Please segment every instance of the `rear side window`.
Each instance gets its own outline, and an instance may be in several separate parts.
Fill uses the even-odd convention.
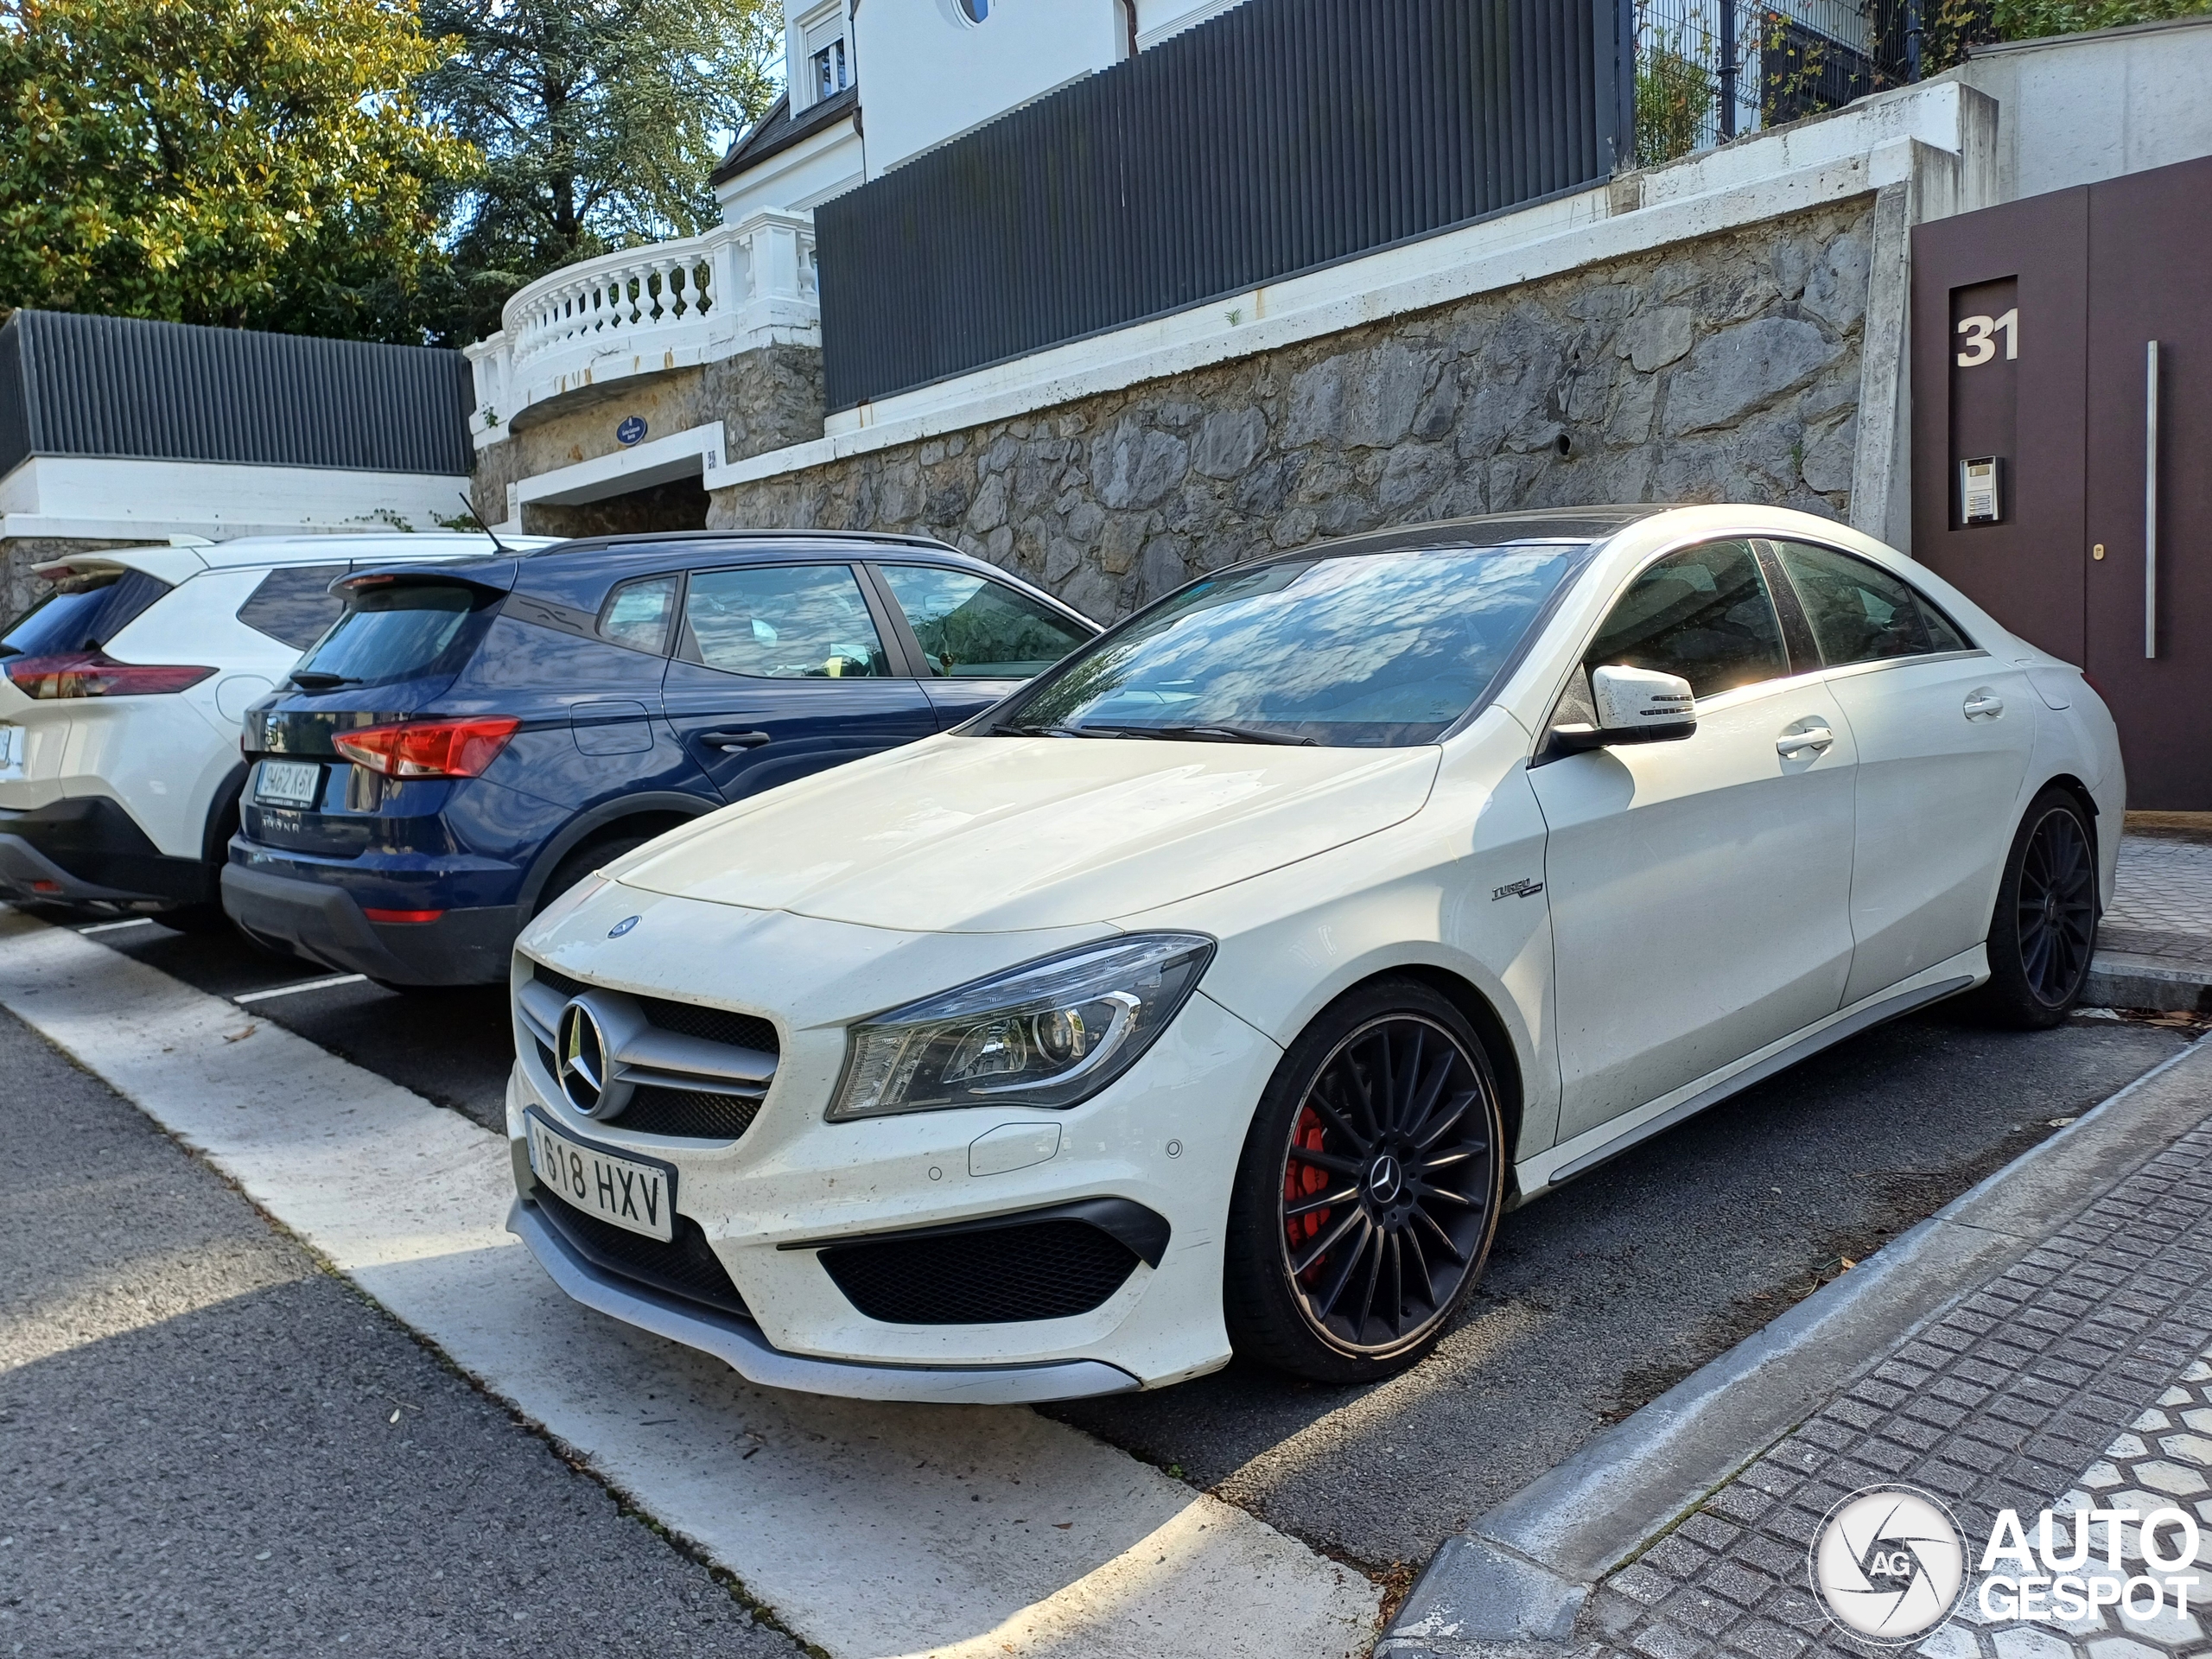
[[[495,597],[457,583],[412,583],[366,589],[355,594],[340,620],[293,672],[296,681],[325,680],[334,683],[377,683],[418,676],[435,671],[456,671],[474,639],[467,626],[474,613]]]
[[[65,578],[55,588],[10,623],[0,639],[0,656],[43,657],[97,650],[171,589],[169,584],[138,570],[129,570]]]
[[[1037,601],[1002,584],[970,573],[925,566],[887,565],[880,568],[896,601],[914,631],[934,677],[1022,679],[1033,677],[1090,637],[1088,631]]]
[[[302,651],[314,645],[344,611],[343,601],[327,591],[331,583],[347,573],[347,564],[332,564],[282,568],[270,571],[236,613],[239,622],[294,649]]]
[[[1826,664],[1831,667],[1904,657],[1973,649],[1948,619],[1902,580],[1861,558],[1814,544],[1777,543],[1774,549],[1798,596]]]
[[[598,626],[601,636],[613,643],[654,654],[664,653],[674,611],[677,577],[668,575],[625,582],[614,588],[602,607]]]
[[[845,678],[884,677],[889,673],[887,654],[852,568],[842,564],[751,568],[693,574],[684,600],[684,620],[701,660],[708,667],[752,676],[778,678]]]
[[[1696,697],[1707,697],[1737,687],[1783,677],[1789,672],[1777,614],[1749,543],[1731,541],[1705,544],[1669,556],[1642,573],[1621,595],[1586,658],[1585,667],[1627,666],[1673,674],[1688,681]]]

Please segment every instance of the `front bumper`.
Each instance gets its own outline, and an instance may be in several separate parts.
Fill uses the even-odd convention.
[[[1252,1109],[1281,1055],[1274,1045],[1200,992],[1135,1067],[1098,1096],[1071,1110],[967,1108],[831,1124],[822,1117],[835,1066],[786,1033],[783,1067],[756,1119],[734,1140],[712,1143],[643,1132],[578,1114],[562,1097],[534,1042],[524,1041],[509,1085],[507,1116],[518,1192],[527,1199],[536,1186],[524,1149],[528,1115],[537,1115],[576,1140],[674,1166],[676,1213],[696,1224],[752,1320],[732,1320],[584,1260],[524,1204],[519,1228],[564,1290],[601,1310],[717,1354],[757,1381],[860,1397],[956,1401],[1065,1398],[1104,1390],[1109,1371],[1154,1388],[1217,1369],[1230,1357],[1220,1298],[1229,1194]],[[1103,1198],[1141,1207],[1164,1224],[1166,1236],[1104,1300],[1075,1313],[963,1323],[904,1323],[866,1313],[833,1259],[843,1247],[1030,1218],[1036,1212],[1088,1211]],[[1001,1146],[1008,1128],[1055,1126],[1054,1151],[1018,1169],[1001,1169],[978,1148]]]
[[[869,1401],[1006,1405],[1033,1403],[1132,1391],[1141,1386],[1138,1378],[1109,1364],[1085,1360],[968,1368],[875,1364],[811,1358],[779,1351],[767,1343],[756,1325],[734,1315],[720,1313],[618,1278],[585,1261],[538,1217],[535,1206],[518,1198],[511,1211],[507,1229],[520,1237],[556,1285],[575,1300],[627,1323],[721,1358],[749,1381],[765,1386]]]
[[[387,924],[372,923],[351,893],[333,884],[276,875],[231,864],[220,874],[223,908],[247,935],[342,971],[360,973],[378,981],[416,987],[495,983],[507,977],[509,957],[523,918],[512,906],[447,911],[435,922]]]
[[[63,903],[150,909],[203,903],[213,897],[212,873],[202,861],[164,855],[121,804],[106,797],[73,797],[25,810],[0,810],[0,898],[19,902]]]

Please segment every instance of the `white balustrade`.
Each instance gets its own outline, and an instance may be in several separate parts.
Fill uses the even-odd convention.
[[[464,349],[474,373],[477,407],[472,426],[479,447],[506,436],[508,422],[524,409],[587,385],[724,359],[772,343],[819,345],[819,314],[811,216],[766,210],[698,236],[620,251],[558,270],[518,290],[504,306],[501,331]]]

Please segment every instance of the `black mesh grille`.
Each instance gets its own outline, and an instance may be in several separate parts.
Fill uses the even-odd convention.
[[[779,1039],[772,1023],[759,1017],[664,999],[634,996],[649,1022],[659,1029],[723,1044],[753,1049],[773,1056],[779,1055]],[[531,963],[532,978],[569,998],[592,988],[540,964]]]
[[[534,1194],[541,1215],[579,1255],[604,1271],[749,1319],[748,1310],[695,1219],[679,1214],[674,1217],[674,1240],[664,1243],[602,1221],[560,1199],[541,1185]]]
[[[653,1086],[639,1086],[617,1121],[623,1128],[645,1133],[697,1138],[735,1139],[743,1134],[760,1110],[760,1101],[711,1092]]]
[[[825,1269],[853,1305],[868,1318],[891,1323],[944,1325],[1020,1322],[1073,1316],[1101,1306],[1126,1281],[1140,1259],[1128,1246],[1082,1220],[1058,1218],[934,1236],[893,1238],[826,1248],[819,1255]]]

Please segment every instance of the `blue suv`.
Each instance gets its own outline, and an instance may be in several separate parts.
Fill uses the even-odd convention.
[[[278,690],[248,711],[243,741],[251,769],[220,885],[225,909],[251,938],[397,988],[504,981],[513,939],[531,915],[607,859],[721,804],[954,725],[980,711],[1098,632],[1095,624],[1040,591],[937,542],[880,534],[780,531],[605,537],[501,559],[359,570],[333,585],[346,608]]]

